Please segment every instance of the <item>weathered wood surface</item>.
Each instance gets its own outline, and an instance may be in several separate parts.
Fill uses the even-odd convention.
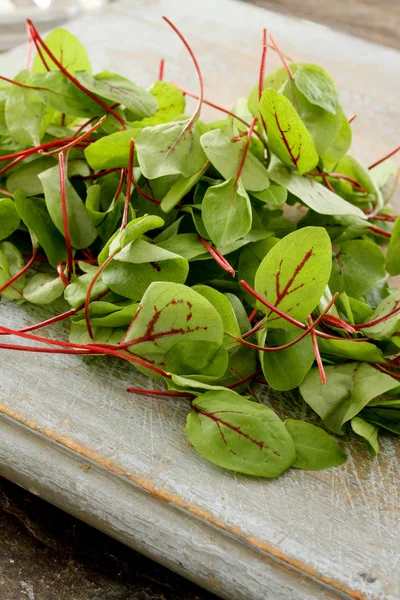
[[[106,358],[63,357],[6,352],[0,353],[0,470],[5,476],[197,582],[228,600],[316,600],[339,597],[390,600],[399,598],[399,444],[389,435],[382,440],[382,452],[377,460],[369,459],[361,444],[353,440],[345,443],[349,458],[342,467],[317,473],[292,471],[277,480],[263,481],[230,474],[204,461],[188,446],[183,430],[188,406],[175,400],[155,400],[125,394],[127,384],[149,385],[145,378],[128,366]],[[235,97],[246,94],[256,81],[261,27],[267,26],[290,56],[303,60],[318,60],[337,78],[346,111],[359,113],[354,123],[356,153],[370,163],[397,144],[400,113],[398,73],[400,66],[400,53],[228,0],[183,3],[177,0],[143,0],[133,5],[129,0],[112,5],[94,21],[88,18],[71,24],[69,28],[83,39],[97,68],[113,68],[148,85],[156,76],[160,55],[166,59],[166,76],[190,89],[196,88],[196,77],[181,43],[161,20],[162,13],[175,20],[191,41],[202,66],[206,82],[206,95],[229,107]],[[0,304],[0,322],[17,327],[46,317],[46,310]],[[0,59],[0,72],[11,75],[24,63],[22,49]],[[285,414],[289,408],[258,390],[263,399]],[[269,52],[269,67],[278,66],[275,57]],[[55,334],[66,335],[62,325]]]

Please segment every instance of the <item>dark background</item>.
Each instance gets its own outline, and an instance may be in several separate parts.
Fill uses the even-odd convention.
[[[0,478],[0,600],[213,600],[214,596],[68,515],[37,497]],[[400,49],[400,0],[246,0],[260,6],[325,24],[386,45]]]

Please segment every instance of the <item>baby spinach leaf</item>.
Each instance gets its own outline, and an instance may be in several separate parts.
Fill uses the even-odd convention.
[[[379,453],[379,449],[378,436],[379,428],[376,426],[364,420],[359,417],[353,417],[350,422],[352,430],[358,435],[364,438],[367,448],[370,454],[374,457]]]
[[[361,209],[351,204],[316,181],[307,177],[302,177],[296,173],[287,169],[285,166],[275,161],[269,171],[269,175],[271,180],[285,188],[292,194],[317,213],[329,215],[353,215],[365,219],[365,216]]]
[[[99,170],[120,167],[128,167],[131,140],[136,138],[139,130],[131,129],[116,132],[101,138],[88,146],[85,150],[85,157],[91,168],[95,170]]]
[[[7,197],[2,197],[4,198],[0,198],[0,241],[8,237],[19,227],[20,221],[20,217],[18,213],[16,208],[15,203],[12,199]]]
[[[188,178],[200,170],[206,161],[205,155],[200,144],[200,132],[197,123],[193,123],[189,120],[183,120],[164,123],[142,129],[137,137],[136,146],[140,166],[144,176],[149,179],[153,179],[167,175],[178,174]]]
[[[204,392],[192,404],[192,410],[187,418],[186,433],[191,443],[199,453],[212,462],[227,469],[255,476],[270,477],[277,477],[289,468],[295,460],[295,449],[293,441],[278,417],[273,411],[265,406],[247,400],[230,390]]]
[[[393,228],[389,245],[386,256],[386,269],[392,276],[400,274],[400,217],[397,217],[395,224]]]
[[[312,104],[319,106],[325,110],[335,115],[339,106],[339,99],[334,82],[327,72],[323,68],[316,65],[303,63],[299,64],[294,74],[294,79],[296,86],[308,100]]]
[[[128,349],[137,355],[158,366],[163,366],[167,354],[174,345],[183,340],[213,343],[219,346],[223,343],[223,327],[221,318],[217,311],[209,301],[192,289],[179,283],[161,282],[154,282],[149,285],[144,293],[137,312],[124,339],[124,343],[131,342]]]
[[[87,54],[83,46],[78,39],[70,32],[62,28],[57,28],[52,31],[44,40],[47,46],[61,64],[71,73],[78,71],[85,71],[91,74],[91,65]],[[47,69],[40,57],[37,53],[33,60],[32,69],[32,73],[46,73]],[[49,58],[45,54],[47,66],[51,71],[59,71],[57,65]]]
[[[23,291],[24,298],[31,303],[41,305],[49,304],[58,298],[63,294],[65,287],[62,281],[59,277],[54,277],[53,273],[39,273],[32,276],[27,282]]]
[[[251,205],[249,197],[240,178],[238,182],[233,175],[229,180],[217,185],[210,186],[207,190],[202,203],[202,215],[203,221],[210,238],[217,246],[229,244],[248,233],[251,229],[252,221]]]
[[[340,244],[340,250],[334,257],[332,267],[332,272],[329,284],[332,292],[345,292],[350,296],[359,299],[378,282],[385,277],[385,259],[383,254],[379,247],[371,241],[367,240],[352,240]]]
[[[189,267],[186,259],[157,246],[140,239],[136,239],[128,244],[121,250],[104,270],[102,274],[102,279],[107,288],[122,296],[138,301],[152,282],[158,281],[184,283],[187,277]]]
[[[93,93],[114,103],[118,103],[123,105],[133,113],[135,119],[139,119],[153,115],[157,109],[157,101],[149,92],[122,76],[111,72],[106,71],[98,74],[93,77],[87,72],[81,72],[76,75],[78,81]]]
[[[301,420],[288,419],[284,423],[286,428],[294,441],[296,452],[296,459],[292,466],[295,468],[307,470],[320,470],[334,467],[343,463],[346,458],[346,456],[334,439],[322,429],[316,426]]]
[[[81,199],[68,179],[66,179],[66,187],[67,205],[68,221],[71,240],[73,247],[77,249],[86,248],[96,239],[97,233],[92,223],[89,215]],[[59,231],[64,235],[64,227],[62,215],[60,188],[59,170],[58,165],[42,172],[39,177],[43,187],[47,209],[53,222]]]
[[[72,116],[83,117],[90,117],[99,116],[101,109],[97,103],[89,97],[73,83],[61,72],[57,70],[43,73],[38,73],[32,74],[26,82],[29,85],[35,87],[34,93],[39,101],[45,105],[58,111]]]
[[[327,384],[321,383],[319,372],[317,368],[312,368],[300,386],[300,391],[305,401],[323,420],[326,427],[335,433],[344,434],[343,425],[358,414],[371,400],[397,386],[398,382],[391,377],[377,370],[367,363],[351,363],[341,365],[324,367],[327,379]]]
[[[223,131],[219,129],[209,131],[201,136],[201,144],[206,155],[212,164],[223,177],[227,180],[231,179],[238,171],[245,149],[245,141],[241,138],[237,141],[232,141],[232,138],[237,135],[237,129],[232,125]],[[269,179],[267,170],[251,152],[247,152],[241,176],[242,182],[245,189],[249,191],[261,191],[267,189],[269,185]]]
[[[255,287],[257,292],[267,298],[269,302],[294,318],[303,322],[319,302],[329,279],[332,264],[330,239],[324,229],[315,227],[308,227],[291,233],[277,243],[268,253],[258,268],[255,278]],[[280,328],[284,325],[282,318],[273,315],[268,318],[268,327]]]
[[[263,92],[260,102],[260,110],[267,127],[269,145],[273,153],[287,166],[294,167],[302,174],[313,169],[318,163],[318,155],[314,143],[310,134],[291,103],[287,98],[271,88]]]
[[[52,267],[56,268],[59,262],[66,260],[66,253],[65,240],[53,223],[47,210],[44,198],[29,197],[28,199],[22,191],[18,190],[14,194],[16,208],[19,216],[23,222],[34,234],[39,244],[43,249]],[[1,199],[0,201],[0,210],[1,208]]]
[[[156,81],[148,91],[155,99],[157,101],[158,107],[156,111],[152,116],[144,118],[139,121],[128,122],[130,126],[136,128],[140,128],[157,125],[161,123],[165,123],[171,121],[176,117],[183,114],[185,109],[185,101],[184,94],[173,85],[165,81]]]

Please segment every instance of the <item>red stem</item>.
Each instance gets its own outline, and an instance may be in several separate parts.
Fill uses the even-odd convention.
[[[357,115],[355,114],[354,114],[348,119],[348,123],[351,124],[353,122]]]
[[[30,19],[26,19],[30,28],[32,37],[34,41],[38,41],[49,57],[62,73],[77,87],[95,102],[103,108],[106,112],[110,114],[120,122],[123,128],[125,128],[126,124],[125,120],[121,117],[110,107],[84,86],[71,74],[68,71],[55,56],[45,43]]]
[[[25,266],[17,273],[1,286],[0,287],[0,294],[22,276],[31,266],[35,260],[36,252],[37,252],[37,248],[36,244],[32,235],[31,234],[32,248],[32,254],[29,260]]]
[[[2,169],[0,171],[0,176],[2,176],[4,174],[14,166],[20,163],[25,158],[24,156],[20,156],[12,161]]]
[[[267,49],[267,30],[265,27],[263,30],[262,50],[259,74],[259,100],[261,99],[262,91],[263,93],[264,79],[265,68]]]
[[[65,167],[65,155],[61,152],[59,155],[59,166],[60,188],[60,193],[62,216],[63,221],[64,235],[66,243],[67,259],[67,281],[69,282],[73,274],[74,263],[73,260],[73,250],[70,237],[68,217],[67,199],[66,190]]]
[[[274,46],[274,48],[278,55],[284,67],[287,72],[289,79],[293,82],[294,80],[293,75],[287,62],[285,56],[281,50],[277,43],[271,34],[270,33],[270,38]]]
[[[165,59],[161,59],[160,61],[159,68],[158,81],[163,81],[164,77],[165,61]]]
[[[326,376],[318,345],[316,333],[312,328],[311,333],[313,348],[320,375],[321,380],[322,384],[326,384]],[[312,317],[310,315],[307,320],[311,327],[313,323]]]
[[[73,138],[70,142],[61,148],[60,148],[46,152],[42,152],[43,155],[50,156],[59,153],[63,152],[77,145],[87,138],[87,137],[101,126],[106,118],[105,114],[97,123],[88,130],[78,137]]]
[[[385,321],[389,318],[396,314],[400,312],[400,307],[396,307],[386,315],[363,324],[355,324],[353,327],[356,329],[362,329],[372,327]]]
[[[134,156],[135,144],[133,139],[131,139],[130,142],[129,158],[127,174],[127,179],[126,196],[120,232],[123,232],[127,226],[129,210],[132,182],[133,176],[134,160]]]
[[[3,156],[0,156],[0,162],[3,162],[7,160],[11,160],[18,157],[22,157],[25,158],[35,153],[45,149],[62,145],[63,143],[71,141],[77,139],[73,137],[71,138],[63,138],[51,141],[40,145],[33,148],[30,148]],[[85,140],[85,142],[94,141],[96,140]]]
[[[59,276],[64,286],[67,287],[69,283],[68,279],[65,276],[63,266],[65,264],[64,262],[60,262],[59,264],[58,262],[56,269]]]
[[[189,128],[196,120],[199,117],[203,100],[204,88],[202,75],[199,64],[192,49],[181,32],[179,30],[165,15],[162,17],[166,22],[175,32],[179,37],[185,46],[188,51],[190,55],[196,70],[198,76],[199,86],[199,96],[198,103],[196,109],[188,123],[187,128]]]
[[[369,224],[368,229],[378,235],[385,236],[383,237],[391,238],[391,233],[383,230],[375,226]]]
[[[85,300],[85,319],[88,333],[91,339],[94,339],[94,337],[91,326],[89,312],[89,307],[91,298],[91,294],[95,284],[98,278],[111,261],[120,250],[121,249],[117,249],[109,256],[99,268],[96,272],[92,280],[89,285],[86,295]]]
[[[250,126],[246,139],[244,146],[240,164],[236,175],[234,187],[234,193],[236,193],[237,185],[243,171],[248,150],[251,138],[255,125],[257,121],[257,117],[254,117]]]
[[[258,370],[245,377],[226,386],[227,388],[232,389],[233,389],[251,380],[262,372],[262,369],[258,369]]]
[[[224,270],[234,277],[235,277],[236,272],[230,264],[217,249],[210,245],[203,237],[199,236],[199,240],[209,253],[223,270]]]
[[[93,174],[86,176],[81,176],[80,178],[84,180],[95,180],[102,177],[114,172],[120,172],[121,170],[122,169],[115,167],[117,168],[112,168]]]
[[[400,151],[400,146],[399,146],[382,158],[378,160],[369,166],[368,169],[372,169],[383,162],[384,161],[388,159]]]
[[[252,310],[248,317],[249,321],[252,322],[253,322],[258,312],[258,308],[257,310],[256,308]]]
[[[393,373],[381,365],[380,365],[376,363],[371,363],[371,367],[372,366],[383,373],[384,373],[392,377],[397,380],[400,380],[400,374],[397,374]]]
[[[141,388],[132,387],[128,387],[125,391],[132,393],[136,393],[141,395],[152,396],[157,396],[174,397],[194,399],[197,395],[186,392],[182,392],[163,390],[158,390],[154,389],[150,390]]]

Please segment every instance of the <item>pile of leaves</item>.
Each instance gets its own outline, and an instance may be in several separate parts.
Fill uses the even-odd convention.
[[[16,330],[0,325],[1,349],[108,356],[128,361],[142,373],[167,384],[153,389],[128,388],[135,393],[170,396],[188,403],[187,437],[198,452],[217,465],[247,474],[275,478],[289,468],[318,469],[339,465],[346,456],[327,430],[341,436],[352,431],[365,439],[372,456],[378,452],[378,429],[400,434],[400,291],[391,287],[389,276],[400,273],[400,218],[393,216],[389,200],[396,169],[386,156],[367,168],[350,154],[351,126],[342,109],[333,80],[322,67],[287,61],[275,41],[264,33],[258,82],[247,98],[239,99],[230,111],[204,100],[201,69],[189,44],[173,23],[164,18],[184,43],[197,70],[200,90],[197,96],[163,80],[163,61],[158,81],[147,90],[109,71],[93,75],[87,53],[71,33],[57,28],[44,41],[29,21],[30,52],[36,47],[34,60],[12,80],[0,77],[0,292],[3,302],[51,304],[63,297],[68,309],[43,322]],[[299,388],[301,396],[322,420],[325,430],[302,420],[282,421],[276,413],[253,397],[253,381],[282,392]],[[70,319],[69,341],[54,339],[37,331],[64,319]],[[199,117],[204,102],[220,109],[223,119],[206,124]],[[264,76],[267,48],[279,54],[283,67]],[[185,114],[185,95],[198,97],[194,114]]]

